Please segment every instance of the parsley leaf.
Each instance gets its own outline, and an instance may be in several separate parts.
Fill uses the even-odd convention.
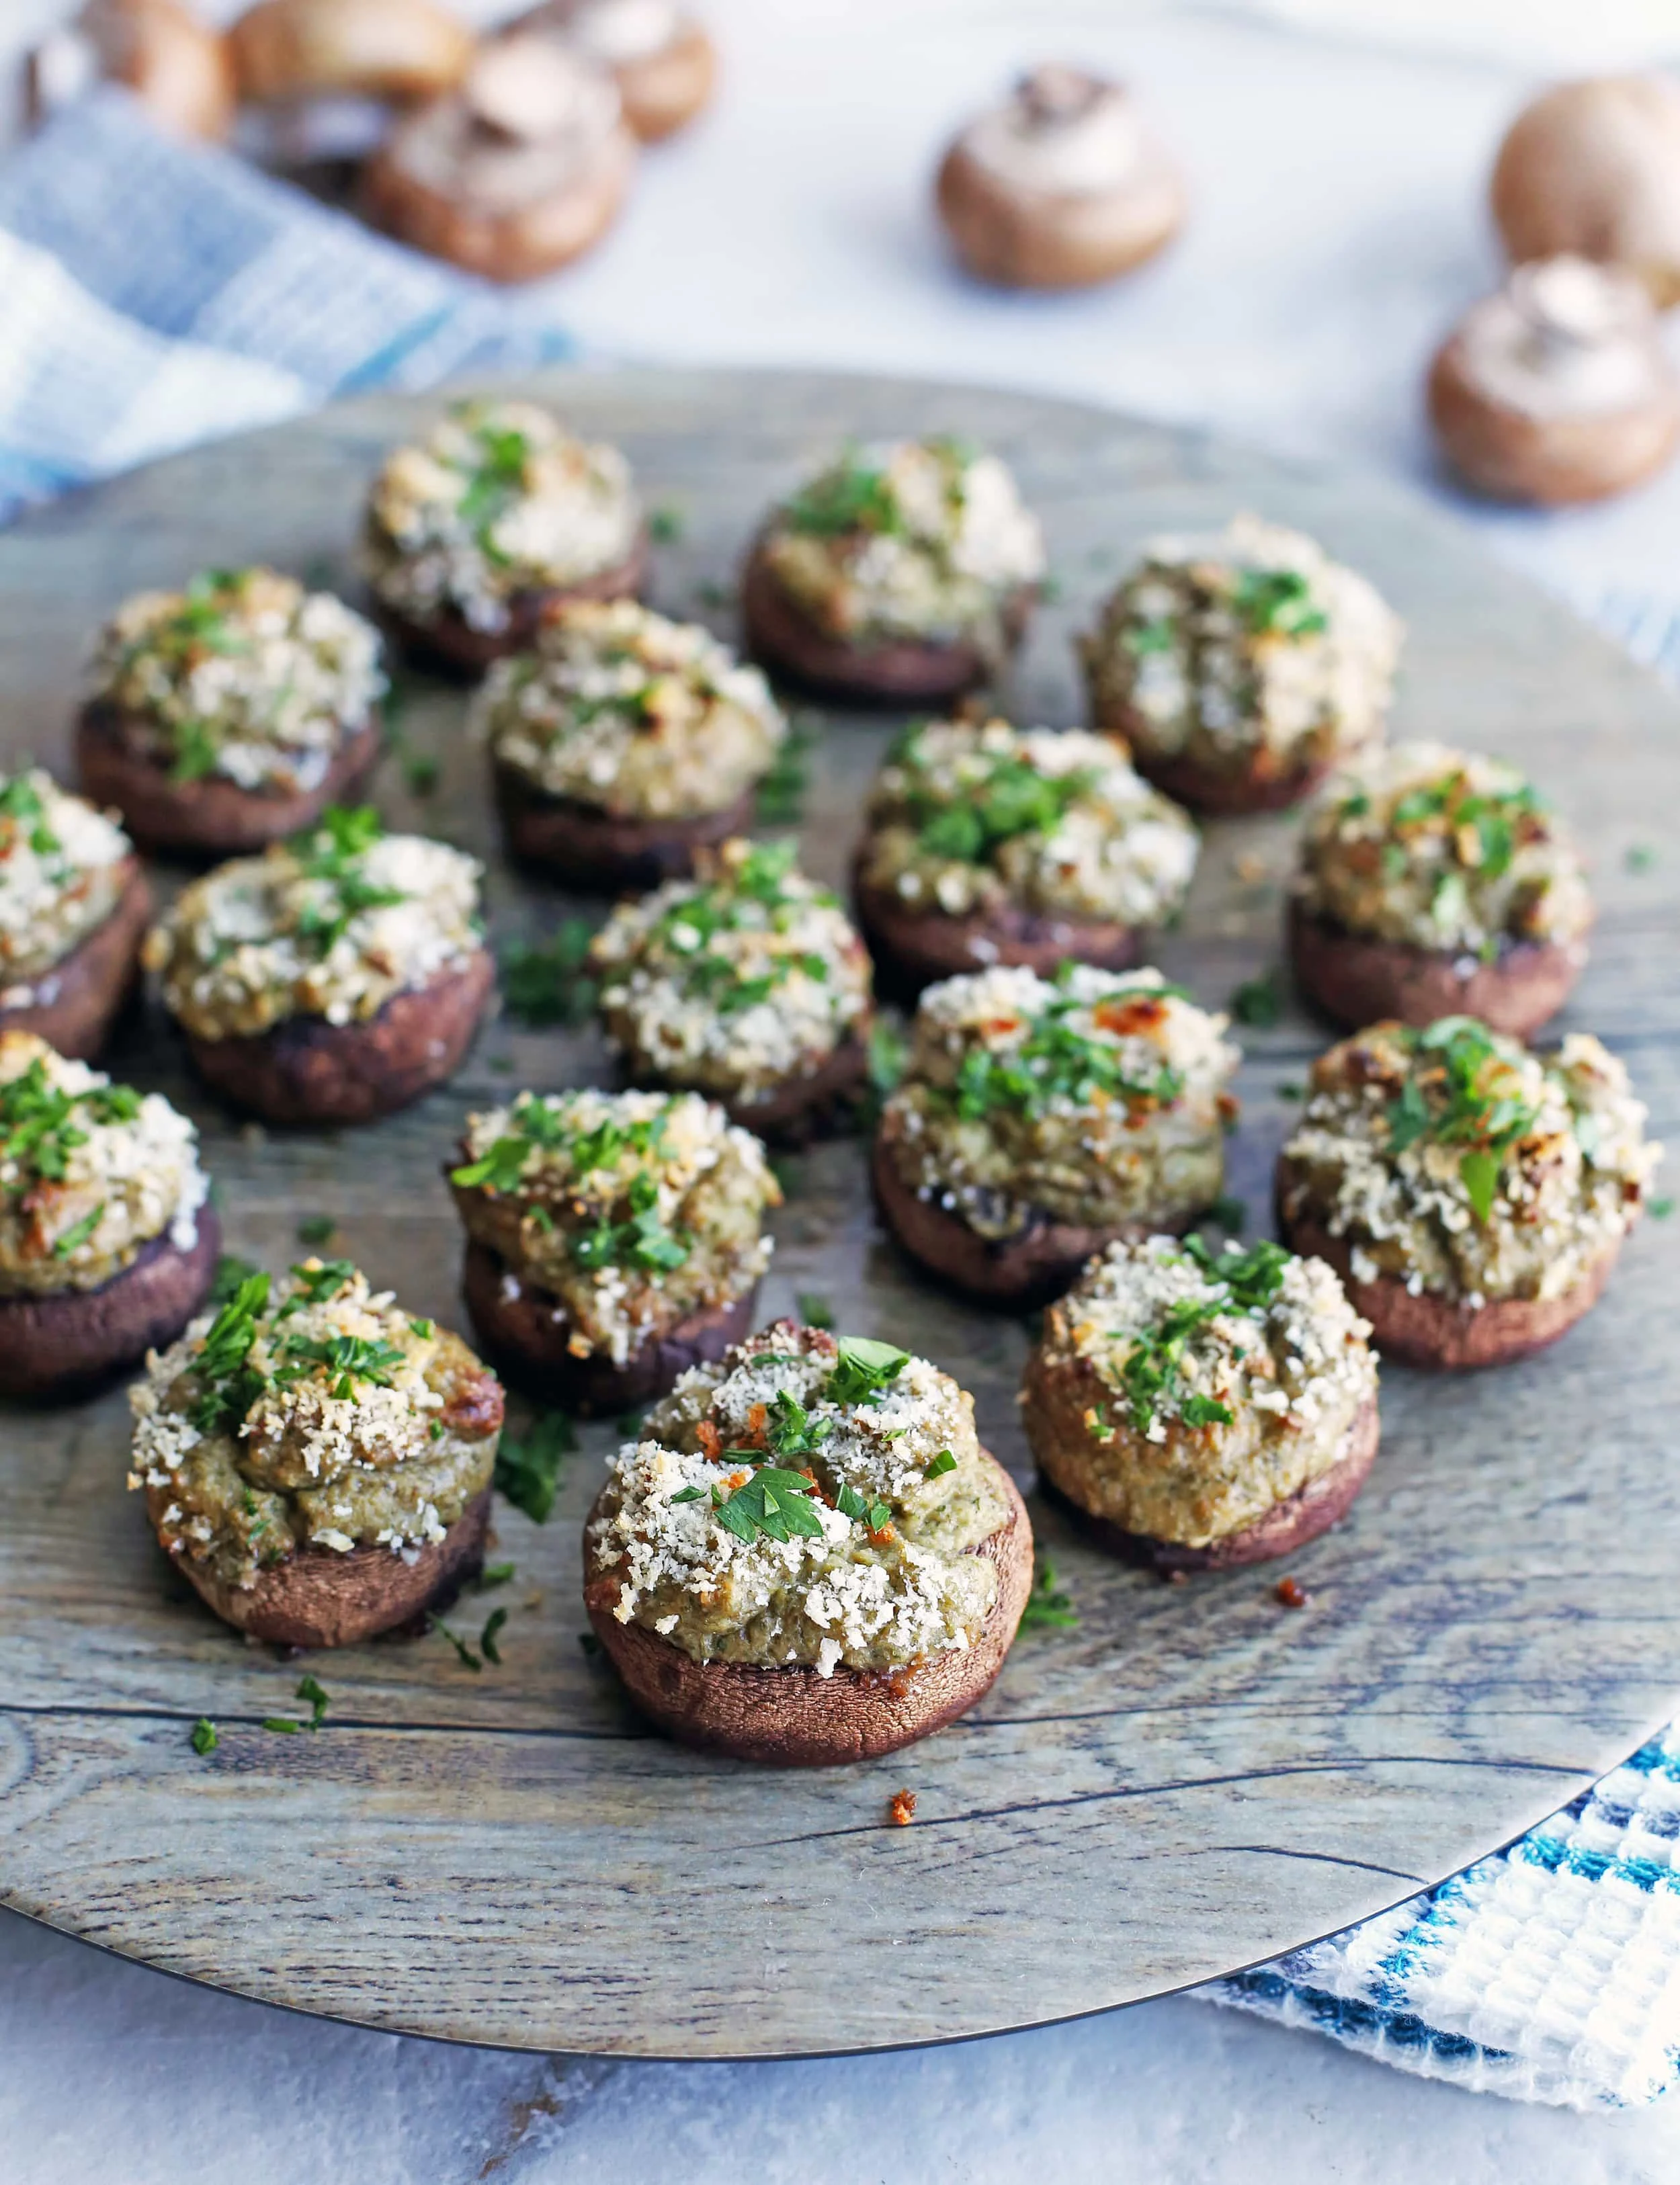
[[[821,1391],[825,1399],[840,1405],[854,1405],[872,1401],[893,1382],[909,1362],[909,1354],[889,1344],[864,1338],[840,1337],[837,1361]]]
[[[504,1607],[498,1607],[490,1614],[479,1638],[479,1649],[484,1659],[495,1666],[501,1667],[501,1657],[496,1643],[498,1635],[508,1620],[509,1611]]]
[[[587,975],[588,952],[593,930],[585,918],[564,919],[546,942],[511,943],[502,951],[500,967],[503,997],[510,1015],[533,1027],[578,1025],[586,1021],[595,1009],[597,983]]]
[[[1239,986],[1232,994],[1229,1006],[1234,1017],[1243,1025],[1257,1028],[1269,1028],[1278,1024],[1283,1009],[1276,968],[1269,968],[1257,977]]]
[[[494,1485],[507,1500],[538,1524],[545,1523],[552,1512],[564,1458],[576,1449],[576,1437],[571,1419],[563,1412],[552,1411],[539,1413],[524,1438],[502,1437],[496,1461]]]
[[[193,1725],[190,1741],[193,1751],[200,1757],[204,1757],[216,1751],[219,1744],[219,1735],[216,1726],[208,1718],[199,1718]]]
[[[297,1686],[295,1696],[310,1703],[311,1707],[311,1717],[307,1727],[313,1731],[318,1730],[325,1718],[329,1704],[329,1696],[314,1676],[310,1674],[305,1676]]]
[[[1033,1582],[1019,1623],[1020,1631],[1077,1626],[1080,1619],[1067,1593],[1057,1586],[1055,1566],[1044,1556],[1036,1562]]]
[[[310,1215],[303,1217],[297,1222],[295,1232],[297,1242],[305,1246],[315,1247],[323,1245],[330,1241],[337,1226],[333,1217],[325,1215]]]

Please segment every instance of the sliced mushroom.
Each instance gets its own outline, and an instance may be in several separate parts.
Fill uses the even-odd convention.
[[[341,93],[406,102],[437,94],[459,81],[470,64],[474,43],[471,32],[436,0],[260,0],[237,20],[227,35],[242,96],[258,103],[283,103]]]
[[[496,280],[516,281],[554,270],[591,247],[615,217],[634,170],[637,142],[624,124],[613,80],[552,38],[528,31],[499,38],[480,49],[462,85],[408,116],[370,163],[364,176],[364,198],[371,216],[409,243]]]
[[[708,103],[714,86],[717,53],[703,26],[670,0],[546,0],[513,26],[558,36],[590,61],[612,73],[618,83],[628,125],[642,142],[661,140],[684,126]]]
[[[1588,80],[1559,85],[1520,114],[1502,143],[1491,182],[1492,207],[1510,256],[1517,263],[1567,253],[1627,265],[1640,275],[1660,308],[1680,301],[1680,85],[1665,76],[1649,75]]]
[[[233,74],[225,41],[176,0],[91,0],[71,25],[48,38],[29,58],[26,94],[30,119],[35,122],[77,94],[95,77],[104,76],[127,85],[160,124],[177,134],[219,141],[228,136],[236,109]]]
[[[1010,102],[980,116],[960,132],[945,155],[936,182],[938,210],[960,260],[977,277],[1006,286],[1057,288],[1094,284],[1123,273],[1153,255],[1177,232],[1184,214],[1184,190],[1179,168],[1145,120],[1126,87],[1068,67],[1042,66],[1023,78]]]
[[[1566,254],[1516,268],[1500,291],[1474,306],[1436,354],[1427,385],[1431,416],[1448,458],[1474,486],[1497,497],[1549,505],[1588,500],[1622,490],[1649,476],[1669,458],[1680,435],[1680,385],[1660,340],[1655,312],[1640,281],[1631,271]]]

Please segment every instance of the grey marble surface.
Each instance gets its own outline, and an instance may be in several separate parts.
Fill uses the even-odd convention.
[[[1418,374],[1440,328],[1492,275],[1479,188],[1500,124],[1527,86],[1516,70],[1305,40],[1215,17],[1044,0],[708,0],[730,64],[720,109],[692,137],[652,159],[625,223],[599,255],[555,284],[556,309],[597,352],[675,360],[802,362],[935,373],[1074,393],[1248,435],[1295,455],[1374,466],[1442,493],[1417,417]],[[1582,2120],[1429,2085],[1187,2000],[946,2050],[826,2063],[735,2066],[580,2065],[436,2047],[311,2022],[188,1987],[8,1919],[0,1921],[0,2174],[20,2185],[105,2177],[132,2185],[236,2176],[243,2185],[576,2177],[843,2185],[868,2180],[1156,2177],[1220,2185],[1303,2178],[1631,2185],[1680,2175],[1680,2110]],[[941,132],[1026,57],[1083,54],[1139,79],[1197,178],[1195,224],[1174,254],[1125,288],[1084,299],[1032,300],[987,296],[949,272],[925,210],[924,184]],[[1462,511],[1498,550],[1563,588],[1679,589],[1680,480],[1672,475],[1623,504],[1558,520]]]

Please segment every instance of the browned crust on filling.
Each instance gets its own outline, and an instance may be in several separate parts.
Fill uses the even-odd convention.
[[[1048,1302],[1067,1292],[1090,1260],[1113,1241],[1184,1232],[1196,1218],[1188,1211],[1101,1228],[1070,1223],[1044,1213],[1037,1213],[1022,1232],[1003,1240],[984,1238],[958,1215],[919,1196],[900,1176],[890,1149],[892,1116],[888,1116],[877,1135],[871,1160],[871,1177],[876,1200],[886,1226],[906,1253],[921,1266],[971,1295],[1012,1310]]]
[[[395,994],[372,1019],[336,1026],[320,1015],[299,1014],[285,1018],[262,1033],[210,1040],[187,1032],[188,1052],[204,1080],[228,1103],[277,1125],[354,1124],[367,1121],[405,1107],[451,1076],[470,1047],[494,979],[493,959],[482,948],[461,969],[444,972],[425,986]]]
[[[750,830],[755,792],[749,789],[721,810],[687,818],[642,818],[619,814],[577,800],[546,794],[512,766],[496,759],[493,763],[494,792],[510,857],[578,887],[610,891],[651,889],[666,879],[692,875],[697,848],[714,846]]]
[[[488,1486],[471,1501],[440,1543],[421,1545],[412,1561],[384,1545],[363,1545],[344,1552],[308,1546],[257,1573],[249,1587],[229,1586],[183,1556],[171,1559],[217,1616],[254,1639],[281,1646],[312,1648],[354,1644],[409,1622],[452,1596],[482,1566],[491,1502]],[[171,1498],[168,1488],[147,1488],[148,1511],[156,1528]]]
[[[1280,1157],[1276,1184],[1278,1223],[1285,1240],[1298,1253],[1323,1259],[1341,1276],[1354,1310],[1372,1325],[1374,1347],[1384,1356],[1426,1368],[1459,1372],[1499,1365],[1532,1355],[1554,1342],[1597,1304],[1619,1256],[1621,1239],[1601,1254],[1580,1282],[1561,1297],[1544,1299],[1497,1299],[1474,1308],[1436,1293],[1412,1294],[1399,1279],[1385,1275],[1370,1281],[1358,1280],[1352,1272],[1352,1247],[1347,1239],[1331,1236],[1307,1203],[1307,1193],[1291,1163]]]
[[[1380,1444],[1380,1420],[1375,1395],[1364,1402],[1349,1427],[1336,1463],[1249,1524],[1197,1548],[1132,1532],[1084,1507],[1055,1475],[1054,1462],[1038,1456],[1041,1479],[1050,1496],[1070,1512],[1089,1537],[1127,1560],[1162,1571],[1196,1572],[1239,1568],[1288,1555],[1339,1523],[1357,1498],[1370,1471]]]
[[[1114,278],[1145,262],[1166,246],[1181,226],[1185,206],[1182,186],[1165,170],[1153,187],[1130,185],[1100,193],[1059,193],[1006,185],[957,142],[942,161],[935,187],[938,207],[960,261],[977,278],[1007,287],[1056,289],[1084,287]]]
[[[561,601],[613,600],[640,597],[647,576],[650,547],[645,527],[624,562],[569,585],[530,589],[514,593],[507,601],[508,621],[499,631],[474,629],[453,604],[442,605],[424,618],[412,617],[376,598],[375,616],[386,634],[413,663],[469,679],[481,675],[498,659],[532,649],[546,611]]]
[[[999,1593],[976,1643],[965,1651],[937,1655],[895,1670],[865,1674],[840,1665],[826,1680],[809,1665],[763,1667],[722,1662],[699,1663],[680,1647],[636,1624],[620,1624],[612,1612],[623,1581],[612,1570],[593,1568],[585,1550],[585,1604],[592,1626],[636,1706],[660,1728],[684,1742],[764,1765],[796,1766],[841,1764],[888,1753],[933,1732],[969,1710],[993,1685],[1011,1643],[1033,1580],[1033,1547],[1030,1520],[1014,1483],[988,1452],[983,1452],[1009,1501],[1009,1518],[972,1552],[988,1556],[999,1570]],[[598,1497],[589,1522],[601,1513]]]
[[[521,1275],[519,1295],[509,1298],[502,1288],[506,1263],[494,1249],[469,1238],[463,1263],[462,1294],[480,1349],[509,1381],[563,1410],[582,1417],[611,1416],[650,1404],[668,1393],[681,1373],[697,1363],[716,1361],[751,1332],[758,1295],[757,1282],[739,1298],[695,1310],[663,1333],[650,1334],[620,1365],[602,1351],[579,1357],[567,1347],[572,1325],[558,1299]]]
[[[107,918],[56,964],[26,981],[38,998],[31,1003],[0,1007],[0,1030],[36,1033],[65,1058],[91,1061],[104,1046],[115,1021],[139,983],[139,947],[152,913],[152,894],[137,861],[130,858],[120,897]]]
[[[870,885],[859,877],[854,887],[859,924],[876,962],[880,983],[906,995],[944,978],[994,964],[1026,967],[1049,979],[1065,959],[1118,971],[1134,965],[1141,953],[1139,932],[1117,922],[1084,919],[1031,910],[1011,901],[961,915],[910,907],[890,888]],[[867,859],[867,842],[857,859],[859,874]]]
[[[1561,1009],[1587,963],[1586,942],[1507,942],[1493,961],[1486,964],[1464,952],[1433,951],[1402,942],[1361,936],[1292,900],[1288,914],[1288,941],[1294,975],[1302,991],[1331,1020],[1352,1030],[1390,1019],[1421,1028],[1448,1014],[1470,1014],[1498,1031],[1526,1040]]]
[[[212,860],[255,852],[312,824],[328,804],[349,801],[360,792],[380,757],[380,731],[372,721],[349,733],[333,754],[322,783],[306,792],[249,790],[215,774],[183,783],[173,780],[167,768],[137,754],[125,740],[120,711],[101,699],[84,707],[76,728],[75,748],[79,787],[92,802],[118,808],[126,830],[143,851],[193,860]]]
[[[683,22],[675,38],[660,52],[617,64],[613,71],[620,90],[625,119],[638,139],[645,144],[662,141],[684,126],[704,108],[713,94],[717,64],[715,48],[697,21]]]
[[[1212,768],[1192,758],[1153,756],[1147,746],[1152,727],[1127,705],[1099,707],[1098,727],[1128,743],[1135,770],[1163,794],[1192,811],[1206,816],[1229,817],[1282,810],[1296,803],[1330,774],[1337,755],[1308,757],[1285,766],[1271,752],[1257,747],[1234,767]]]
[[[754,657],[815,694],[888,706],[930,704],[948,701],[989,679],[998,666],[972,639],[925,640],[902,640],[853,643],[826,635],[816,629],[776,583],[763,557],[762,545],[756,543],[743,569],[740,604],[747,648]],[[1020,586],[1004,604],[1002,616],[1007,642],[1012,648],[1022,638],[1037,595],[1037,586]]]
[[[0,1298],[0,1396],[28,1401],[81,1396],[106,1375],[173,1341],[202,1305],[214,1277],[221,1242],[219,1218],[207,1203],[197,1210],[195,1243],[183,1250],[163,1235],[148,1243],[128,1266],[97,1288]]]
[[[1447,456],[1467,483],[1493,499],[1557,506],[1593,500],[1626,490],[1653,475],[1668,461],[1680,437],[1680,396],[1671,388],[1639,407],[1598,415],[1535,416],[1488,399],[1481,392],[1461,335],[1453,335],[1436,354],[1427,380],[1430,415]]]

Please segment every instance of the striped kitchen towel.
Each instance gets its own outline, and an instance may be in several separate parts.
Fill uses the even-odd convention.
[[[228,154],[164,137],[125,92],[109,87],[62,111],[0,169],[0,521],[37,500],[210,437],[270,422],[366,386],[420,388],[464,370],[524,367],[566,356],[573,346],[538,303],[509,296],[390,243]]]

